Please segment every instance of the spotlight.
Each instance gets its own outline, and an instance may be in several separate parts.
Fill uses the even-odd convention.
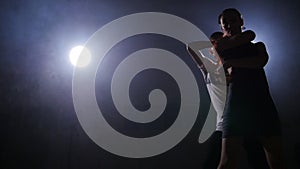
[[[86,47],[82,46],[75,46],[77,47],[73,47],[70,52],[69,55],[70,62],[75,66],[82,67],[84,67],[88,65],[91,59],[91,54],[90,52]]]

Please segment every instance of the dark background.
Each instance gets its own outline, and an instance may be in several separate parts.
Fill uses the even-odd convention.
[[[178,145],[173,149],[161,155],[145,159],[132,159],[116,156],[107,152],[95,144],[83,131],[78,121],[73,107],[72,96],[72,83],[73,67],[70,63],[68,56],[70,49],[75,46],[84,44],[91,35],[108,22],[128,14],[153,11],[173,14],[183,18],[198,26],[207,35],[220,29],[217,23],[217,17],[224,8],[234,7],[240,10],[245,20],[245,28],[254,30],[257,36],[255,41],[263,41],[266,45],[270,56],[268,64],[265,68],[269,83],[272,96],[279,111],[280,118],[282,123],[285,153],[290,168],[300,168],[299,159],[300,148],[299,125],[300,116],[299,112],[300,84],[299,76],[300,68],[299,49],[300,39],[298,31],[299,21],[299,1],[262,1],[258,0],[248,1],[189,0],[175,1],[167,0],[163,1],[155,0],[95,0],[91,1],[79,0],[52,0],[38,1],[12,0],[0,2],[0,99],[1,110],[0,119],[0,168],[86,168],[90,169],[99,168],[112,169],[127,168],[200,168],[205,158],[206,144],[197,144],[197,137],[203,123],[203,117],[199,118],[190,134]],[[159,47],[172,50],[177,49],[173,52],[184,52],[184,44],[179,44],[165,37],[145,37],[133,37],[127,41],[131,45],[121,44],[110,55],[124,57],[126,53],[148,47]],[[185,52],[182,56],[191,67],[199,81],[200,91],[205,99],[200,110],[205,112],[208,108],[206,103],[209,103],[201,75]],[[162,84],[147,85],[147,89],[157,87],[164,88],[165,83],[173,83],[167,75],[155,71],[144,72],[150,79],[157,76],[161,79],[165,79]],[[128,128],[124,126],[119,128],[135,136],[147,131],[146,129],[141,131],[132,131],[134,127]],[[144,90],[138,85],[144,83],[145,79],[137,77],[135,81],[137,92]],[[166,126],[144,136],[152,135],[168,126],[171,122],[165,122]],[[102,91],[101,82],[96,89],[97,93]],[[173,114],[164,117],[174,121]],[[136,103],[142,109],[148,106]],[[169,109],[175,111],[176,106]],[[102,75],[96,79],[101,80]],[[172,103],[176,105],[177,99]]]

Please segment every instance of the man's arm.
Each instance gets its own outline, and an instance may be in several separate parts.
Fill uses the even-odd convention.
[[[258,55],[256,56],[251,56],[242,58],[234,59],[229,59],[224,62],[223,65],[225,69],[231,67],[249,68],[257,69],[258,68],[262,68],[267,64],[269,57],[264,44],[265,43],[259,42],[255,44],[255,48],[256,47],[258,51]]]
[[[196,63],[199,68],[203,69],[205,64],[210,70],[210,67],[213,66],[213,68],[211,68],[212,69],[216,67],[217,63],[215,62],[211,59],[205,56],[203,56],[199,51],[199,50],[212,47],[212,43],[211,45],[210,41],[195,41],[197,42],[192,42],[188,44],[187,45],[187,50],[189,54]],[[200,54],[201,54],[201,56],[198,55],[197,52]]]
[[[199,57],[198,56],[193,49],[188,46],[187,45],[187,50],[189,54],[200,69],[201,68],[203,67],[203,63]]]

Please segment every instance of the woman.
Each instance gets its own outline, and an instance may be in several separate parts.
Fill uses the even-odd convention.
[[[242,143],[245,138],[258,139],[261,143],[263,145],[268,162],[271,169],[284,169],[282,150],[281,136],[278,114],[269,92],[269,88],[263,67],[264,67],[268,60],[268,55],[263,43],[260,42],[255,44],[251,43],[244,44],[230,49],[223,49],[221,45],[216,47],[219,55],[224,61],[224,69],[231,68],[231,79],[228,88],[222,126],[223,130],[222,149],[221,158],[218,169],[236,168],[240,151],[242,147]],[[219,17],[219,23],[222,29],[224,35],[224,39],[232,37],[242,33],[243,24],[243,20],[239,11],[232,8],[230,8],[223,11]]]
[[[222,133],[222,120],[223,112],[225,104],[224,102],[226,99],[226,89],[225,78],[226,77],[222,78],[222,73],[224,73],[221,59],[219,57],[214,48],[218,46],[217,45],[223,49],[228,49],[236,47],[242,44],[246,44],[252,41],[255,37],[255,33],[251,30],[247,30],[240,34],[233,36],[229,38],[223,38],[223,32],[214,32],[210,37],[211,43],[206,41],[202,41],[192,42],[187,45],[187,49],[189,53],[201,71],[205,80],[208,92],[210,96],[211,102],[217,114],[217,120],[216,129],[206,142],[206,144],[209,148],[207,150],[207,157],[202,168],[208,169],[212,169],[217,168],[218,164],[220,160],[221,153]],[[269,169],[264,153],[263,149],[260,143],[255,140],[251,139],[245,139],[243,143],[243,147],[246,151],[249,164],[253,169]],[[211,60],[210,58],[204,55],[199,51],[204,48],[207,48],[210,47],[210,53],[214,56],[216,61]],[[231,80],[227,73],[227,77],[226,81],[228,82]],[[212,44],[214,47],[211,47]]]

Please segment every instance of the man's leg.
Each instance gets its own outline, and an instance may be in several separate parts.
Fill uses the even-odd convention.
[[[220,131],[215,131],[207,141],[209,148],[207,153],[207,157],[204,163],[204,169],[216,169],[220,160],[221,152],[222,136],[222,132]]]

